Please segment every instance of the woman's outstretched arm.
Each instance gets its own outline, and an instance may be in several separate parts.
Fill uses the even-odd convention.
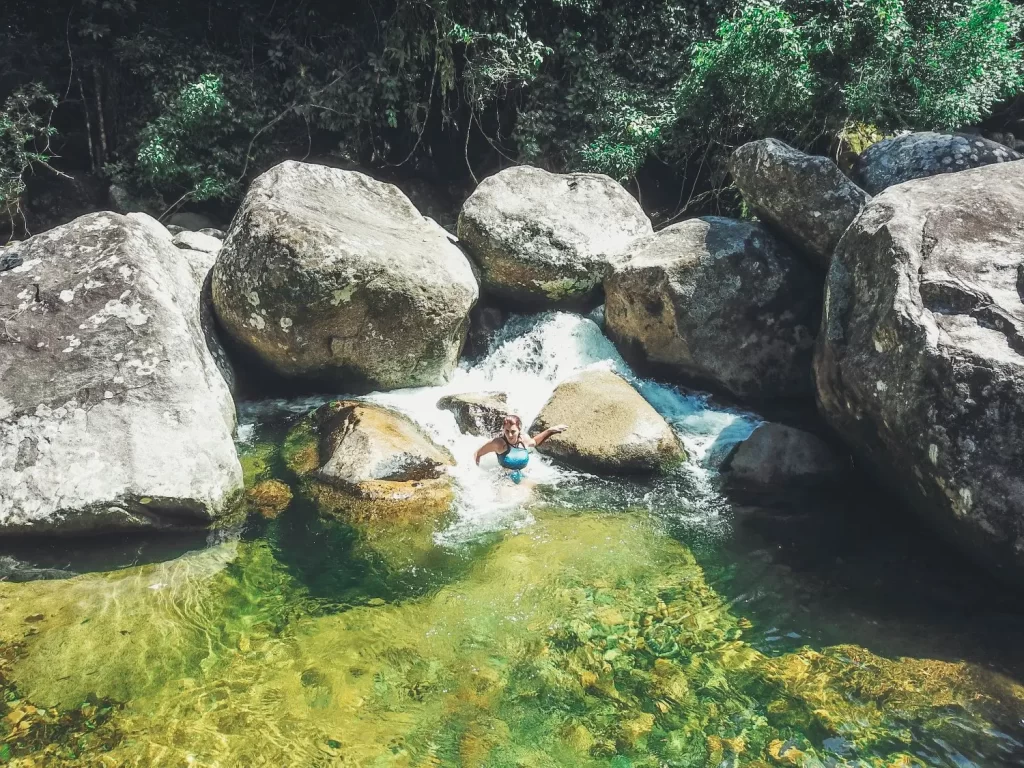
[[[539,433],[531,438],[532,446],[537,446],[541,444],[553,435],[566,431],[569,427],[566,425],[557,425]]]
[[[499,450],[499,439],[496,438],[489,441],[479,448],[477,450],[474,455],[475,464],[479,465],[481,457],[489,453],[497,453]]]

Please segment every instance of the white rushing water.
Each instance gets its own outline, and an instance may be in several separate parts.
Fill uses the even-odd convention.
[[[526,316],[513,316],[495,336],[485,357],[471,364],[463,362],[446,385],[368,394],[360,398],[402,411],[454,454],[457,463],[453,471],[458,486],[456,522],[439,537],[454,543],[493,529],[529,523],[529,506],[541,496],[531,486],[544,490],[568,486],[584,495],[589,487],[604,486],[603,502],[622,494],[618,504],[672,507],[698,524],[713,525],[715,494],[712,481],[716,467],[732,445],[748,436],[757,422],[753,415],[712,407],[706,397],[637,377],[599,327],[600,316],[584,317],[573,313],[557,312]],[[506,392],[510,412],[518,414],[527,429],[560,381],[589,368],[608,368],[627,378],[677,432],[690,457],[675,480],[684,481],[685,493],[669,480],[631,489],[628,482],[611,483],[560,467],[534,453],[527,473],[530,481],[518,487],[503,479],[493,455],[486,456],[478,467],[472,458],[483,439],[461,433],[452,414],[437,407],[437,401],[445,395],[474,392]],[[326,401],[325,397],[248,403],[241,407],[239,438],[244,441],[260,420],[280,411],[303,413]],[[569,426],[573,428],[601,429],[599,424]]]

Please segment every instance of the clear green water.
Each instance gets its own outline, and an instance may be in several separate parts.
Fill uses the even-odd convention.
[[[436,532],[451,529],[448,517],[374,526],[321,518],[300,493],[276,520],[253,519],[241,535],[170,560],[55,580],[0,584],[0,683],[5,701],[0,762],[18,766],[770,766],[1009,766],[1024,762],[1024,688],[1018,682],[1022,627],[1011,597],[992,585],[960,575],[942,548],[896,532],[885,552],[872,545],[871,528],[886,521],[861,501],[795,503],[782,510],[722,509],[722,523],[712,532],[684,524],[671,505],[629,504],[652,490],[590,481],[545,492],[511,524],[454,545],[437,544]],[[291,483],[272,447],[280,441],[280,425],[272,425],[245,451],[250,484],[275,475]]]

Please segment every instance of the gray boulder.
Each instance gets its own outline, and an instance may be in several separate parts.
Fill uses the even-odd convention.
[[[627,358],[637,359],[676,377],[726,391],[739,398],[760,400],[812,396],[811,360],[821,301],[820,277],[762,225],[716,217],[706,217],[675,224],[639,244],[628,259],[606,279],[605,329]]]
[[[198,230],[199,234],[207,235],[216,239],[222,241],[226,238],[226,234],[223,230],[215,228],[203,228],[205,229]]]
[[[571,466],[585,471],[620,474],[647,474],[665,472],[685,460],[686,454],[668,423],[626,380],[611,371],[589,369],[558,385],[530,428],[530,433],[534,434],[559,424],[569,425],[569,430],[550,437],[538,447],[539,451]]]
[[[262,174],[253,183],[235,217],[213,272],[213,300],[219,319],[233,339],[282,376],[316,379],[325,385],[347,389],[387,389],[443,383],[453,371],[465,339],[469,313],[479,293],[469,261],[438,227],[429,225],[397,188],[359,173],[289,161]]]
[[[977,135],[955,135],[930,132],[919,132],[883,140],[872,145],[861,154],[856,163],[855,176],[861,186],[873,196],[890,187],[910,180],[1022,159],[1020,154],[1000,144]]]
[[[215,255],[219,252],[222,246],[222,241],[212,237],[198,232],[186,231],[178,232],[173,238],[173,243],[180,248],[193,250]]]
[[[34,237],[16,246],[22,265],[0,274],[0,530],[6,533],[76,533],[205,525],[229,510],[243,483],[232,437],[236,416],[230,392],[207,345],[201,315],[202,266],[172,244],[170,233],[145,214],[96,213]]]
[[[528,166],[517,166],[502,171],[484,180],[466,201],[458,219],[458,238],[480,267],[482,289],[502,299],[540,307],[587,305],[599,301],[602,280],[636,238],[653,233],[651,223],[636,200],[619,184],[607,176],[596,174],[555,174]]]
[[[1024,306],[1016,283],[1024,255],[1024,162],[1015,162],[914,181],[888,189],[872,201],[839,244],[829,274],[825,310],[814,364],[820,409],[863,464],[896,489],[928,523],[985,564],[1024,579]]]
[[[744,200],[758,217],[809,257],[814,266],[827,270],[834,249],[843,233],[861,211],[869,196],[845,176],[835,163],[825,157],[808,155],[774,139],[765,139],[745,144],[735,151],[730,160],[730,170]]]
[[[323,512],[361,519],[408,517],[446,510],[451,503],[453,492],[451,475],[447,471],[455,462],[449,451],[438,445],[407,417],[395,411],[368,403],[349,400],[331,402],[313,412],[292,429],[285,444],[284,457],[288,467],[306,480],[305,488]]]
[[[508,411],[506,394],[502,392],[485,392],[481,393],[466,393],[441,397],[436,407],[453,413],[460,430],[465,434],[494,436],[501,431],[504,417]]]
[[[758,426],[747,439],[737,444],[724,461],[721,468],[729,485],[743,490],[787,492],[800,488],[819,489],[835,484],[851,469],[849,457],[841,456],[828,444],[816,435],[781,424],[767,422]]]

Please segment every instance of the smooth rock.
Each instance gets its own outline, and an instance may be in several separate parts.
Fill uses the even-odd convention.
[[[185,230],[196,232],[205,229],[211,229],[216,227],[215,222],[209,217],[203,214],[192,212],[178,212],[171,215],[167,220],[167,224],[181,227]]]
[[[452,481],[447,469],[455,463],[450,452],[438,445],[413,422],[398,412],[368,403],[348,400],[331,402],[319,408],[294,427],[286,442],[284,457],[291,470],[309,479],[308,490],[323,511],[360,519],[419,516],[446,510],[452,500]]]
[[[241,489],[242,475],[232,438],[236,415],[229,389],[208,347],[201,317],[202,273],[156,221],[143,214],[96,213],[34,237],[16,246],[22,265],[0,274],[0,306],[7,307],[0,329],[0,529],[5,533],[74,533],[205,525],[229,510]]]
[[[208,235],[203,234],[199,232],[183,231],[173,236],[173,242],[178,247],[216,255],[222,247],[222,241]]]
[[[721,469],[728,485],[747,489],[786,492],[802,488],[824,488],[839,482],[850,469],[850,459],[840,455],[825,441],[813,434],[781,424],[766,422],[756,427],[749,437],[735,446],[723,463]]]
[[[226,238],[226,234],[223,230],[215,228],[205,228],[198,231],[199,233],[216,239],[222,241]]]
[[[874,196],[887,188],[913,179],[966,170],[991,164],[1020,160],[1022,156],[1016,152],[978,135],[955,135],[930,132],[918,132],[880,141],[870,146],[861,154],[856,163],[855,176],[862,188]]]
[[[819,408],[861,462],[903,496],[928,525],[946,534],[952,542],[988,566],[1024,581],[1024,305],[1016,283],[1024,256],[1024,162],[1017,161],[895,185],[871,201],[838,246],[828,278],[826,303],[815,361]]]
[[[620,474],[648,474],[664,472],[685,460],[686,455],[674,432],[662,416],[621,376],[606,370],[587,370],[558,385],[530,428],[532,435],[558,424],[568,424],[569,430],[550,437],[538,447],[539,451],[571,466],[585,471]]]
[[[627,358],[637,358],[673,377],[726,391],[739,398],[761,400],[812,396],[811,360],[821,301],[820,277],[762,225],[717,217],[703,217],[671,226],[638,244],[629,258],[606,281],[605,323],[607,332]]]
[[[233,221],[213,272],[213,297],[219,320],[236,341],[282,376],[310,380],[347,391],[437,385],[450,377],[465,339],[469,312],[478,297],[478,287],[467,257],[436,227],[429,225],[397,188],[359,173],[289,161],[262,174],[253,183]]]
[[[504,300],[543,307],[595,304],[600,298],[602,281],[636,238],[653,233],[651,223],[636,200],[617,182],[601,174],[555,174],[528,166],[516,166],[484,179],[464,204],[458,220],[458,238],[482,270],[482,290]]]
[[[764,139],[745,144],[734,152],[729,163],[730,170],[744,200],[757,216],[796,247],[799,253],[806,254],[814,266],[827,270],[833,251],[841,236],[860,212],[870,196],[847,178],[829,158],[805,154],[776,139]]]
[[[467,393],[445,396],[436,403],[438,408],[452,412],[462,433],[466,434],[495,436],[501,431],[504,417],[508,413],[507,396],[504,392],[485,392],[481,393]]]

